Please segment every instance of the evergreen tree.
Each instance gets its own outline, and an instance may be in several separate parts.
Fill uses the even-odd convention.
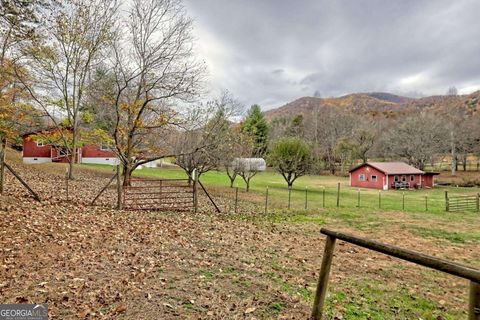
[[[246,118],[242,124],[241,131],[251,137],[254,143],[253,153],[252,156],[255,157],[262,157],[265,155],[267,148],[268,133],[269,129],[266,119],[261,111],[260,106],[255,104],[250,109]]]

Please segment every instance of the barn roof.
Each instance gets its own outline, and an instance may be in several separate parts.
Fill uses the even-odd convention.
[[[350,172],[354,171],[363,166],[367,165],[379,170],[386,174],[390,175],[395,174],[425,174],[425,172],[407,164],[403,162],[368,162],[354,168],[349,171]]]
[[[44,129],[40,128],[26,132],[22,134],[22,137],[26,137],[27,136],[36,134],[44,132],[52,132],[58,130],[59,130],[59,128],[59,127],[53,126],[49,126],[51,127],[42,128]],[[61,130],[62,129],[71,130],[73,129],[70,127],[60,127]]]

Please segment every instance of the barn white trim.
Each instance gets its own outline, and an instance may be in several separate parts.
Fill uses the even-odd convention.
[[[119,164],[119,159],[115,157],[106,158],[94,157],[82,157],[81,159],[81,163],[88,164],[102,164],[115,165]]]
[[[49,157],[23,157],[23,163],[30,164],[51,163],[52,161],[53,160]]]

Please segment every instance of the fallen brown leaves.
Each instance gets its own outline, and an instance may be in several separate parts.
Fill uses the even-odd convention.
[[[110,177],[80,170],[71,185],[72,202],[66,203],[62,191],[63,170],[45,166],[25,166],[15,163],[20,172],[45,199],[42,203],[35,202],[21,187],[9,180],[6,196],[0,196],[0,295],[2,303],[49,303],[50,319],[258,319],[267,318],[290,319],[307,319],[312,304],[301,295],[312,294],[318,274],[322,249],[324,243],[316,225],[307,230],[302,226],[273,224],[265,221],[243,221],[224,215],[117,211],[110,208],[115,202],[115,190],[109,190],[99,203],[104,206],[88,207],[89,200]],[[369,277],[392,282],[392,286],[409,287],[415,291],[419,273],[429,280],[420,289],[432,295],[432,299],[443,300],[448,307],[462,307],[464,284],[460,282],[450,287],[452,278],[432,275],[419,267],[410,265],[403,269],[392,269],[393,260],[340,242],[335,254],[332,287],[348,278]],[[399,232],[393,238],[376,233],[375,238],[399,244],[406,238]],[[415,244],[419,250],[428,248],[429,243],[416,240]],[[444,248],[443,255],[451,254],[456,248]],[[447,295],[461,297],[458,301],[446,298]]]

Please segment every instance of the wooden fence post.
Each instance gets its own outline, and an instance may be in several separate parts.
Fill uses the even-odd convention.
[[[6,140],[5,138],[1,140],[0,159],[0,194],[3,194],[4,190],[4,176],[5,170],[6,150]]]
[[[66,202],[70,201],[69,200],[69,168],[67,165],[66,172]]]
[[[358,197],[357,202],[357,207],[360,208],[360,189],[358,189],[358,194],[357,199]]]
[[[327,236],[319,277],[314,302],[312,313],[312,320],[318,320],[322,319],[323,311],[328,284],[331,266],[333,258],[333,254],[335,245],[336,238],[331,236]]]
[[[117,165],[116,168],[117,195],[117,209],[120,210],[122,209],[122,189],[121,178],[122,174],[121,170],[120,165]]]
[[[238,201],[238,185],[236,186],[235,197],[235,201],[234,212],[237,213]]]
[[[381,190],[379,190],[379,194],[378,203],[379,209],[381,209]]]
[[[103,193],[117,177],[117,172],[109,181],[100,191],[95,197],[90,204],[91,205],[93,206],[98,198],[103,194]],[[119,183],[118,184],[118,179],[117,182],[117,187]],[[118,201],[117,203],[117,208],[118,206]]]
[[[39,201],[40,202],[41,200],[37,193],[33,191],[33,189],[17,174],[13,168],[9,166],[6,162],[4,162],[4,166],[9,170],[11,174],[13,174],[16,179],[34,196],[35,200]]]
[[[448,195],[448,191],[445,191],[445,206],[447,213],[449,210],[449,202]]]
[[[215,202],[199,179],[198,175],[196,180],[198,184],[202,189],[206,195],[209,200],[215,208],[217,212],[217,213],[221,213],[221,211],[220,209]]]
[[[403,190],[402,195],[402,209],[404,212],[405,208],[405,193]]]
[[[194,213],[197,213],[198,207],[198,197],[197,184],[196,169],[194,169],[192,173],[193,185],[193,195],[194,209]]]
[[[198,198],[197,183],[195,179],[193,182],[193,195],[194,209],[194,213],[197,213],[198,207]]]
[[[305,190],[305,211],[308,207],[308,188],[306,185]]]
[[[473,281],[470,281],[469,303],[469,320],[480,320],[480,284]]]
[[[323,187],[322,204],[323,208],[325,208],[325,187]]]
[[[288,208],[290,211],[291,205],[291,188],[289,185],[288,190]]]
[[[426,195],[425,198],[425,211],[428,211],[428,195]]]
[[[265,214],[269,213],[268,212],[268,201],[269,189],[267,185],[266,189],[265,200]]]
[[[339,207],[340,199],[340,183],[339,181],[337,188],[337,193],[336,206]]]

